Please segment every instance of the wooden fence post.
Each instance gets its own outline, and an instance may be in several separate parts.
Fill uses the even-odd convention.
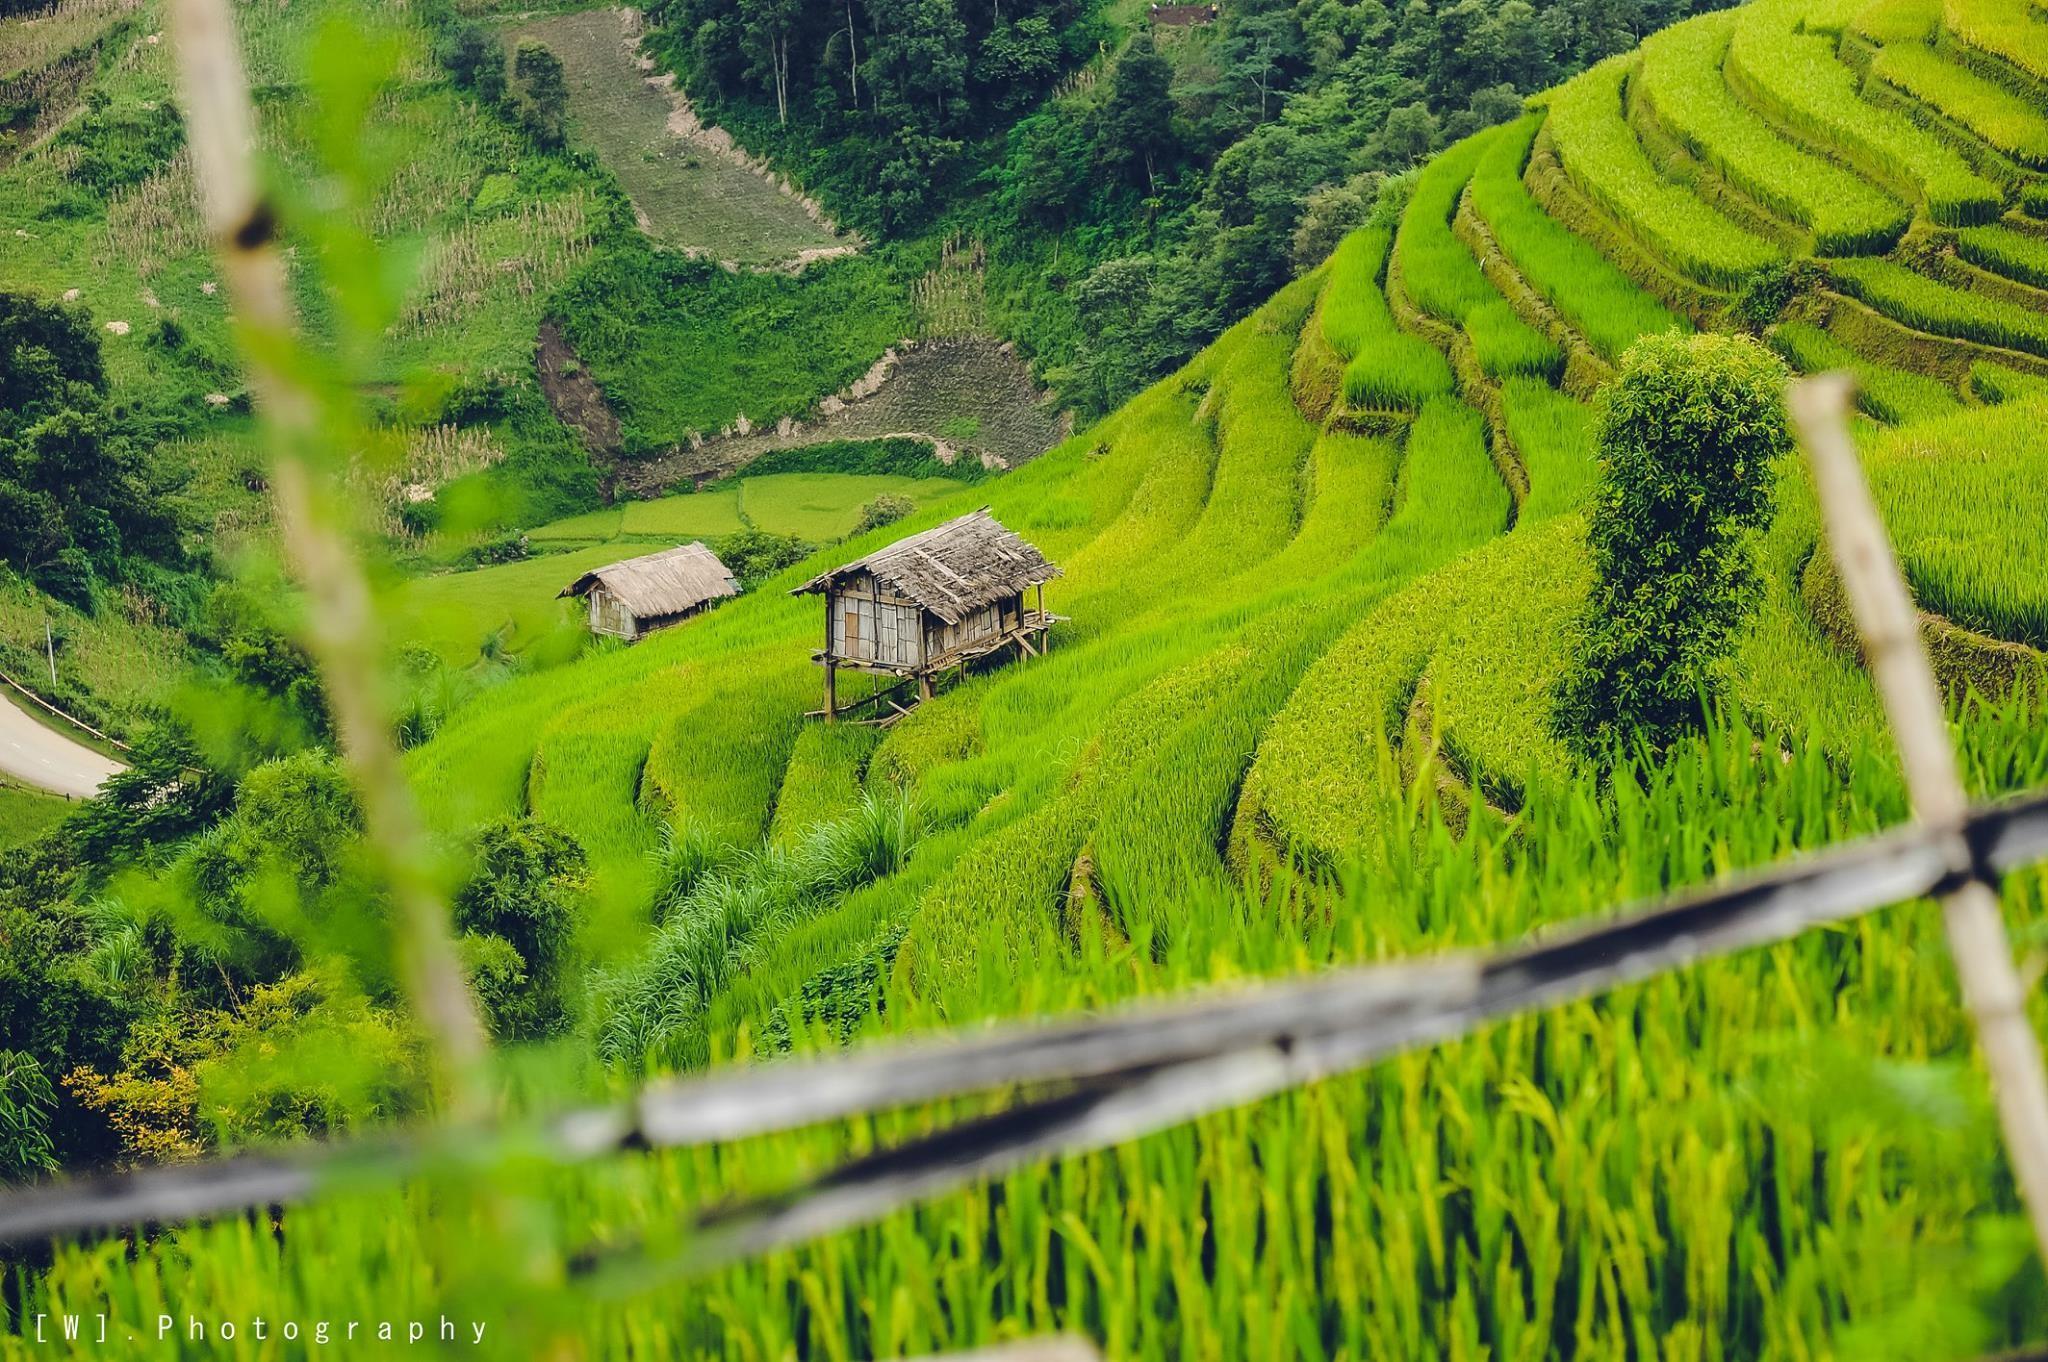
[[[1950,737],[1944,698],[1921,642],[1917,614],[1847,429],[1854,381],[1847,373],[1828,373],[1800,381],[1790,389],[1790,411],[1810,460],[1829,543],[1859,631],[1868,667],[1882,697],[1899,753],[1915,818],[1932,828],[1953,830],[1951,860],[1961,882],[1942,897],[1946,930],[1963,993],[1988,1068],[2007,1151],[2044,1265],[2048,1267],[2048,1077],[2025,1008],[2025,993],[2004,928],[1995,885],[1962,832],[1969,804]]]

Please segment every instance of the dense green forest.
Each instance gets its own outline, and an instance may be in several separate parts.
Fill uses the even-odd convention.
[[[527,8],[481,0],[244,0],[229,6],[249,82],[262,212],[213,242],[164,0],[0,4],[0,629],[5,736],[117,768],[84,800],[0,772],[0,1190],[621,1099],[647,1081],[1373,963],[1544,940],[1599,913],[1900,824],[1911,804],[1782,395],[1800,374],[1855,375],[1854,440],[1903,572],[1973,797],[2048,783],[2048,24],[2027,0],[1767,0],[1699,13],[1613,4],[1237,7],[1185,28],[1130,4],[957,7],[943,0]],[[761,1196],[1014,1100],[1003,1092],[710,1145],[566,1162],[462,1128],[459,1159],[388,1184],[367,1175],[259,1213],[0,1247],[0,1356],[38,1356],[34,1318],[107,1313],[134,1353],[298,1355],[223,1337],[218,1322],[477,1318],[510,1355],[890,1358],[1073,1333],[1114,1357],[1969,1357],[2048,1338],[2048,1298],[1934,904],[1915,902],[1555,1007],[1085,1154],[1030,1164],[784,1247],[676,1276],[704,1209]],[[884,723],[821,722],[816,576],[983,508],[1052,563],[1050,649],[980,657]],[[739,593],[633,643],[593,636],[569,587],[595,568],[694,541],[715,551]],[[2040,942],[2048,873],[2004,880],[2005,924],[2021,952]],[[287,328],[254,328],[241,250],[274,268]]]

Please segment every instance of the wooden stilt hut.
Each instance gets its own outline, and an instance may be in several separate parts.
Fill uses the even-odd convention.
[[[837,671],[850,668],[897,679],[860,703],[873,711],[860,720],[887,724],[907,711],[912,686],[918,699],[930,698],[940,677],[1005,648],[1015,648],[1020,657],[1043,654],[1055,616],[1044,610],[1043,585],[1061,574],[1035,547],[997,522],[985,507],[824,573],[792,592],[825,596],[824,647],[813,655],[825,670],[823,718],[853,717],[854,709],[841,709],[837,693]],[[1026,593],[1036,592],[1035,605],[1026,606]]]

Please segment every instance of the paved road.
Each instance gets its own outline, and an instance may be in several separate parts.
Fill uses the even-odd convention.
[[[123,769],[119,764],[57,732],[31,717],[8,696],[0,697],[0,773],[43,790],[76,798],[91,796],[108,777]]]

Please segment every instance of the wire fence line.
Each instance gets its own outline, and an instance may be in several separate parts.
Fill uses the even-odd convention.
[[[626,1103],[576,1109],[537,1123],[480,1131],[475,1126],[223,1159],[14,1191],[0,1197],[0,1243],[19,1243],[148,1223],[176,1222],[304,1201],[324,1191],[391,1183],[450,1160],[474,1167],[515,1152],[569,1164],[642,1148],[708,1145],[973,1094],[1024,1092],[1012,1106],[848,1163],[797,1189],[711,1212],[695,1224],[683,1256],[649,1264],[629,1242],[571,1263],[579,1277],[637,1278],[693,1272],[853,1225],[1031,1160],[1093,1150],[1372,1063],[1395,1052],[1465,1036],[1490,1021],[1635,983],[1713,957],[1788,940],[1811,928],[2048,861],[2048,793],[1970,808],[1959,825],[1915,824],[1806,855],[1505,951],[1330,970],[1309,978],[1128,1007],[1087,1019],[1008,1025],[970,1036],[886,1043],[832,1056],[749,1064],[695,1078],[650,1084]]]

